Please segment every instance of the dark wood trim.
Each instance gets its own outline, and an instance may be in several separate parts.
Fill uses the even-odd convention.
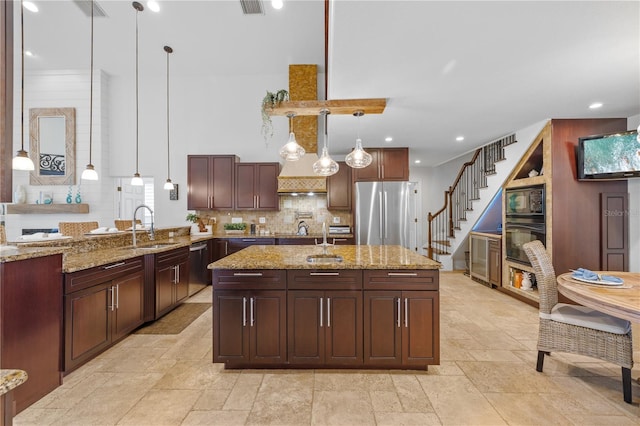
[[[600,228],[601,236],[601,261],[600,270],[623,271],[629,271],[629,217],[631,213],[629,210],[629,194],[624,192],[619,193],[601,193],[601,224]]]
[[[4,1],[0,3],[0,22],[3,29],[0,33],[0,56],[2,63],[0,67],[0,158],[2,159],[0,165],[0,202],[12,202],[12,166],[11,168],[13,145],[13,29],[13,1]]]

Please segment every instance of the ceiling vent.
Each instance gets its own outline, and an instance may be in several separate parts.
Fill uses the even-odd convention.
[[[262,4],[262,0],[240,0],[240,2],[244,15],[257,14],[264,14],[263,6]]]
[[[78,7],[87,17],[91,17],[91,10],[92,6],[90,0],[74,0],[74,2]],[[93,10],[94,17],[105,17],[107,16],[104,10],[97,1],[94,1]]]

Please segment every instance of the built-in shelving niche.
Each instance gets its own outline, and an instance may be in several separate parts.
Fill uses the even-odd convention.
[[[7,204],[7,214],[63,214],[67,213],[78,214],[82,214],[89,213],[89,204]]]

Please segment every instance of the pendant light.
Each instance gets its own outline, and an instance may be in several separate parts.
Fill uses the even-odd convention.
[[[136,11],[135,32],[135,54],[136,58],[135,77],[135,82],[136,94],[135,98],[136,108],[136,171],[131,181],[131,186],[143,186],[144,182],[140,176],[138,169],[139,159],[139,138],[138,117],[139,113],[138,108],[138,12],[145,10],[142,4],[136,1],[131,4]]]
[[[169,142],[170,138],[169,134],[169,54],[173,52],[172,48],[168,46],[164,46],[164,51],[168,54],[166,55],[167,67],[167,128],[167,179],[164,185],[164,190],[174,190],[174,185],[170,178],[170,148]]]
[[[327,142],[328,137],[327,134],[327,116],[330,112],[326,109],[321,109],[320,114],[324,116],[324,143],[321,155],[319,159],[313,165],[313,170],[315,174],[322,176],[330,176],[335,174],[339,169],[339,165],[329,156]]]
[[[94,0],[91,0],[91,41],[90,58],[91,56],[90,65],[90,101],[89,134],[89,162],[86,167],[81,176],[81,180],[98,180],[99,178],[92,162],[92,134],[93,126],[92,128],[93,108],[92,110],[93,102],[93,60],[94,38]]]
[[[297,143],[293,129],[293,118],[296,114],[293,112],[288,112],[287,116],[289,119],[289,130],[290,130],[288,142],[279,150],[279,155],[287,161],[296,161],[305,155],[305,150],[302,146]]]
[[[356,143],[355,149],[346,156],[345,161],[347,165],[353,168],[362,168],[366,167],[371,164],[372,160],[372,156],[363,149],[362,145],[362,141],[360,138],[360,117],[365,114],[361,110],[353,113],[353,115],[357,117],[358,121],[358,125]]]
[[[17,151],[17,155],[12,159],[12,169],[17,170],[31,171],[35,169],[33,161],[30,158],[27,152],[24,148],[24,54],[24,8],[23,1],[21,0],[21,149]]]

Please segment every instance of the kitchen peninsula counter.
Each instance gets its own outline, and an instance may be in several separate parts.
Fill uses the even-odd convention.
[[[429,365],[439,365],[439,263],[400,246],[372,246],[356,245],[330,246],[326,253],[344,258],[341,262],[323,263],[309,263],[306,256],[323,254],[323,247],[298,245],[282,246],[258,246],[248,247],[210,264],[208,268],[213,270],[213,362],[225,363],[225,368],[351,368],[427,369]]]

